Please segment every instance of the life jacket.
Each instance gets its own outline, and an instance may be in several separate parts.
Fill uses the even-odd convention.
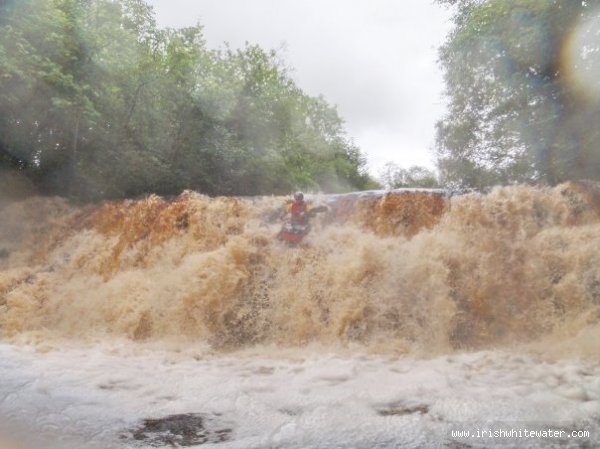
[[[299,202],[293,202],[290,209],[291,213],[291,218],[292,224],[303,224],[307,223],[308,219],[306,214],[307,210],[307,204],[303,201]]]

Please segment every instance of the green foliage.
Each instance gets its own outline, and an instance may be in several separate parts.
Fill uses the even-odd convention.
[[[312,98],[303,93],[288,75],[276,54],[251,45],[241,49],[210,50],[205,45],[201,26],[162,30],[157,27],[151,8],[141,0],[23,0],[0,4],[0,168],[23,171],[43,192],[83,198],[129,197],[149,192],[174,194],[188,188],[211,194],[245,194],[286,193],[296,189],[336,191],[367,188],[373,183],[365,172],[365,159],[345,135],[341,118],[322,98]]]
[[[382,183],[387,189],[408,188],[439,188],[440,186],[436,174],[432,171],[424,167],[418,166],[413,166],[407,169],[399,167],[396,163],[390,163],[386,164],[380,175]]]
[[[598,62],[599,40],[593,37],[594,29],[586,30],[593,44],[588,58],[581,61],[581,66],[574,66],[566,54],[574,32],[589,18],[598,17],[599,1],[515,0],[443,0],[439,2],[455,5],[454,28],[440,52],[440,61],[444,69],[450,111],[437,125],[437,145],[438,165],[444,185],[464,187],[482,187],[497,184],[544,181],[552,184],[566,180],[583,178],[600,179],[600,135],[596,126],[600,102],[574,86],[571,79],[572,72],[590,70]],[[583,52],[584,48],[576,48],[575,52]]]

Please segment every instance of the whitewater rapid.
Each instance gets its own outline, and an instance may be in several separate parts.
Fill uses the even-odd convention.
[[[268,448],[593,448],[600,443],[600,187],[587,183],[570,183],[553,188],[520,186],[498,188],[489,193],[452,196],[432,190],[310,198],[330,210],[313,222],[313,230],[301,247],[290,248],[275,239],[285,198],[210,198],[190,192],[169,200],[158,197],[81,206],[56,198],[33,198],[1,205],[0,240],[0,449],[36,449],[169,447]],[[587,437],[516,439],[463,438],[451,431],[491,431],[494,427],[588,432]]]

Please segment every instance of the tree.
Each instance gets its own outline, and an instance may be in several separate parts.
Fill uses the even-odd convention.
[[[389,189],[406,188],[439,188],[439,183],[435,173],[427,168],[419,166],[413,166],[407,169],[399,167],[397,164],[391,162],[386,164],[380,175],[381,181],[384,186]]]
[[[595,125],[600,109],[600,102],[590,99],[589,90],[583,91],[572,82],[573,72],[588,72],[597,67],[600,47],[595,27],[585,23],[598,17],[598,1],[517,0],[509,2],[501,0],[442,0],[441,3],[455,5],[454,28],[440,52],[440,61],[444,69],[449,111],[437,125],[437,148],[438,166],[444,184],[466,187],[480,187],[501,183],[543,181],[552,184],[569,179],[600,178],[600,134]],[[580,42],[567,53],[573,34],[580,34]]]
[[[0,168],[19,170],[31,178],[42,192],[86,199],[126,197],[147,193],[174,194],[190,188],[209,194],[243,194],[286,193],[299,188],[334,191],[365,188],[371,181],[366,173],[364,157],[346,136],[340,116],[324,99],[307,96],[293,81],[276,53],[251,45],[241,49],[210,50],[205,45],[201,25],[180,29],[158,29],[151,7],[141,0],[26,0],[0,3]]]

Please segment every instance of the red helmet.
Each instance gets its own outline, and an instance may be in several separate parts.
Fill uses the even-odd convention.
[[[294,200],[297,201],[303,201],[304,197],[303,193],[301,192],[296,192],[294,195]]]

